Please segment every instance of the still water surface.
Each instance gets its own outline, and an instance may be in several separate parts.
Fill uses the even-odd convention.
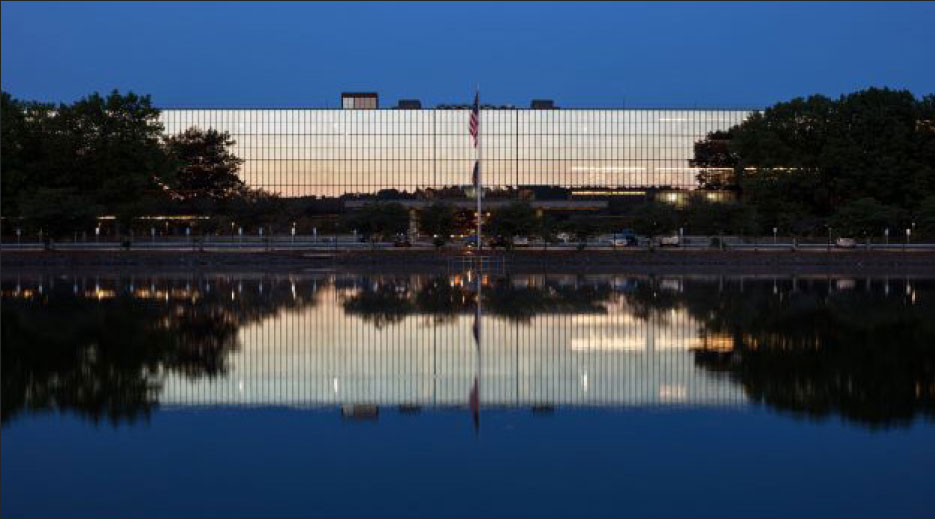
[[[4,275],[2,282],[2,516],[361,516],[488,516],[933,515],[932,468],[935,464],[935,280],[914,278],[487,275],[220,274],[219,275]]]

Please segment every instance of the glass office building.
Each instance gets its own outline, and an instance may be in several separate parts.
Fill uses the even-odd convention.
[[[248,185],[288,196],[338,196],[350,193],[371,194],[388,188],[406,192],[470,185],[476,152],[468,131],[469,109],[163,109],[160,119],[169,135],[179,133],[190,127],[228,131],[236,142],[234,153],[245,160],[241,174]],[[690,165],[694,143],[713,130],[725,130],[743,121],[752,112],[741,110],[608,109],[485,109],[481,111],[481,133],[483,180],[486,188],[549,186],[576,189],[597,188],[685,190],[695,188],[697,170]]]

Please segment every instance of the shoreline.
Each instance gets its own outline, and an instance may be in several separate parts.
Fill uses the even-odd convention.
[[[917,275],[924,274],[935,275],[935,252],[929,251],[776,251],[700,251],[696,250],[560,251],[499,251],[482,256],[494,259],[496,270],[508,272],[602,273],[621,272],[645,273],[649,272],[728,273],[783,273]],[[431,273],[465,269],[464,263],[470,255],[431,251],[392,250],[331,253],[290,251],[254,252],[92,251],[4,251],[0,256],[0,267],[4,273],[47,271],[89,271],[105,269],[109,271],[137,271],[141,269],[167,271],[258,271],[281,272],[352,271],[398,273]]]

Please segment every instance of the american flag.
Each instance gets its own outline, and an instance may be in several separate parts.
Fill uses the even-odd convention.
[[[473,139],[474,148],[478,146],[479,115],[479,93],[476,93],[469,123],[469,131]]]

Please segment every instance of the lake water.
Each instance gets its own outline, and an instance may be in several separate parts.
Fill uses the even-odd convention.
[[[2,275],[2,516],[930,516],[935,514],[935,280],[918,278],[596,275],[381,275],[324,273]]]

